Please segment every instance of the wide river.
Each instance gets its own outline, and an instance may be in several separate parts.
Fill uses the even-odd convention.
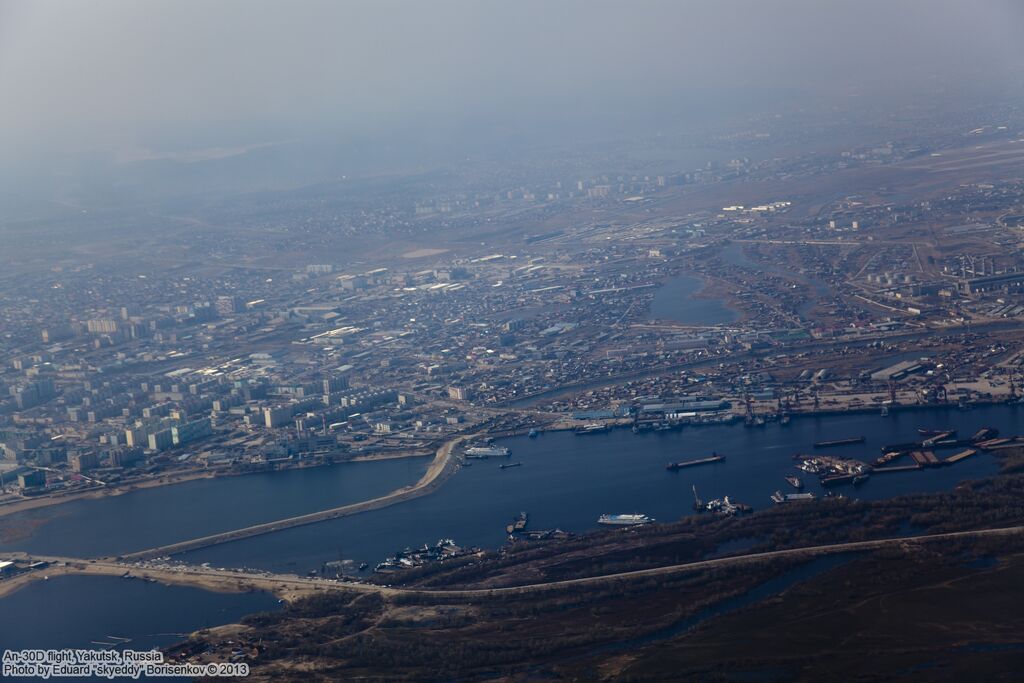
[[[520,510],[529,512],[531,529],[595,530],[599,514],[640,512],[665,521],[692,514],[692,485],[705,500],[726,495],[760,509],[770,505],[769,496],[775,489],[789,490],[783,476],[794,473],[792,454],[813,452],[813,442],[864,435],[866,443],[816,452],[873,459],[885,444],[918,440],[917,428],[955,428],[965,437],[984,426],[996,427],[1004,434],[1018,434],[1024,406],[990,406],[967,411],[944,409],[898,412],[889,417],[867,414],[794,418],[790,425],[690,427],[680,431],[634,434],[626,428],[588,437],[561,432],[503,440],[522,467],[499,469],[499,460],[473,461],[432,494],[389,507],[187,553],[180,559],[226,567],[253,567],[301,574],[340,558],[373,564],[402,548],[453,537],[459,544],[495,548],[505,541],[504,527]],[[426,459],[416,458],[195,482],[95,500],[80,501],[25,514],[34,524],[22,537],[5,542],[2,549],[77,556],[94,556],[133,551],[282,516],[369,498],[415,481],[424,471]],[[949,490],[960,481],[993,475],[998,469],[995,457],[982,453],[950,467],[875,476],[860,487],[837,487],[836,492],[864,499],[880,499],[908,493]],[[0,601],[9,620],[37,623],[40,614],[20,593]],[[103,581],[83,578],[106,598],[110,610],[120,610],[122,590],[137,590],[135,581]],[[75,600],[42,599],[49,615],[89,623]],[[667,462],[708,456],[713,450],[727,455],[726,462],[671,472],[664,469]],[[807,490],[823,494],[816,480],[806,474]]]
[[[22,550],[33,553],[79,557],[97,557],[164,545],[197,537],[340,506],[380,496],[418,480],[426,470],[430,458],[421,457],[341,464],[332,466],[196,480],[170,486],[138,490],[112,497],[78,500],[0,518],[0,550]]]

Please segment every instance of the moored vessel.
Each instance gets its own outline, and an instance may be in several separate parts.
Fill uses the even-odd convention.
[[[614,526],[630,526],[646,524],[654,521],[653,519],[643,514],[633,513],[635,514],[602,514],[597,520],[599,524]]]

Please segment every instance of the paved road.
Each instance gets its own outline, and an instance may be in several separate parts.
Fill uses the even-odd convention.
[[[484,598],[493,596],[535,593],[612,582],[691,573],[716,568],[755,564],[780,558],[807,559],[822,555],[875,550],[887,547],[906,547],[927,543],[960,539],[1008,536],[1024,533],[1024,525],[1004,528],[966,531],[833,544],[755,553],[597,576],[525,585],[487,589],[430,589],[391,587],[373,584],[299,577],[294,575],[266,575],[227,570],[223,571],[201,567],[159,568],[142,567],[111,559],[84,560],[77,558],[31,555],[32,559],[72,565],[69,571],[89,574],[122,575],[127,572],[134,576],[210,588],[244,589],[255,588],[295,597],[326,590],[341,590],[378,593],[386,596],[397,595],[425,597],[442,601],[446,598]],[[16,553],[11,557],[28,558],[26,554]]]

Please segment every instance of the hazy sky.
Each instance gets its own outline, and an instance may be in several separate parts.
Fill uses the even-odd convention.
[[[236,0],[90,1],[0,0],[0,153],[5,161],[39,165],[59,153],[97,151],[126,158],[153,150],[174,152],[325,134],[355,137],[394,126],[410,131],[465,125],[534,125],[610,113],[642,117],[657,108],[685,117],[688,108],[707,110],[730,93],[797,93],[803,97],[829,97],[859,85],[897,90],[939,76],[953,79],[983,75],[996,85],[1018,79],[1023,56],[1024,3],[1014,0],[673,0],[669,2],[521,0],[448,2],[443,0],[345,2]]]

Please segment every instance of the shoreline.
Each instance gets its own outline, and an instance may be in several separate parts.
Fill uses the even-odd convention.
[[[358,463],[421,457],[430,457],[429,453],[409,452],[379,455],[373,454],[357,456],[347,460],[335,463],[300,464],[272,470],[233,471],[214,469],[189,470],[179,473],[169,472],[156,477],[120,484],[58,494],[52,494],[29,498],[18,499],[0,503],[0,518],[6,517],[31,510],[46,508],[80,500],[93,500],[123,495],[136,491],[175,485],[199,480],[283,472],[351,463]]]
[[[208,568],[190,567],[181,569],[136,567],[111,559],[83,560],[67,558],[49,558],[64,563],[24,574],[0,582],[0,600],[33,582],[63,575],[121,576],[126,578],[151,580],[167,585],[185,585],[213,592],[243,592],[266,591],[288,602],[317,593],[336,591],[374,593],[384,596],[411,596],[434,599],[480,599],[506,594],[527,594],[602,583],[705,571],[721,566],[755,564],[777,557],[811,557],[839,553],[871,551],[891,546],[906,546],[962,538],[1010,536],[1024,533],[1024,526],[1017,526],[974,529],[824,544],[738,554],[633,570],[528,584],[482,588],[442,588],[398,587],[367,582],[334,581],[281,574],[265,575],[247,573],[237,570],[216,570]]]

